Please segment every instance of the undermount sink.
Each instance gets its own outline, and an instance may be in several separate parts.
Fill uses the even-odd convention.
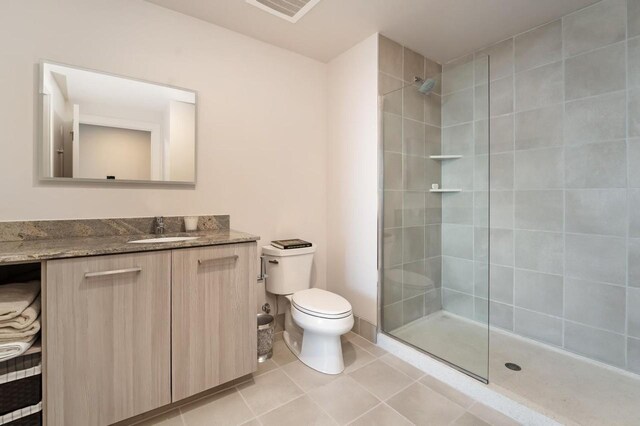
[[[196,240],[201,237],[161,237],[159,238],[153,238],[137,240],[130,241],[127,243],[143,244],[160,243],[164,243],[179,242]]]

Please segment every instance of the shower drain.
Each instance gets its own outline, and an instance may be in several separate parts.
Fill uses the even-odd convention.
[[[506,363],[505,366],[509,369],[515,371],[521,371],[521,367],[518,365],[514,363]]]

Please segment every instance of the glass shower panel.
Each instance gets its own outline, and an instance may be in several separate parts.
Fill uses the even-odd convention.
[[[381,312],[383,332],[439,359],[483,381],[488,381],[489,311],[489,114],[488,56],[460,61],[443,66],[442,74],[428,76],[390,91],[381,97],[382,143],[382,247]]]

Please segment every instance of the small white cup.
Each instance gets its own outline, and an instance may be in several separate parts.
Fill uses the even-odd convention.
[[[434,189],[434,190],[439,188],[439,184],[435,183],[431,185],[431,188]]]
[[[195,231],[199,228],[198,227],[199,216],[186,216],[188,217],[184,217],[185,229],[187,231]]]

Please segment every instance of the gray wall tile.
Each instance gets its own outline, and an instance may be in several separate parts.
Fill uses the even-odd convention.
[[[403,209],[403,196],[401,191],[384,191],[383,216],[384,228],[402,227]]]
[[[406,191],[402,192],[398,191],[394,195],[398,194],[403,195],[402,214],[403,218],[402,225],[406,227],[411,226],[423,226],[425,223],[425,193],[421,191]]]
[[[441,242],[442,230],[441,225],[429,225],[425,227],[425,256],[428,258],[436,257],[442,255],[441,250],[442,240]]]
[[[620,43],[567,59],[565,63],[565,99],[570,100],[624,89],[626,85],[626,54],[625,43]]]
[[[563,328],[561,319],[521,309],[515,308],[515,332],[522,335],[539,341],[557,346],[562,346],[562,338]]]
[[[429,315],[442,310],[442,297],[440,288],[429,292],[424,294],[425,300],[425,316]]]
[[[420,295],[403,301],[403,324],[407,324],[424,316],[424,295]]]
[[[515,305],[522,308],[555,316],[562,316],[563,310],[563,277],[559,275],[553,275],[530,271],[515,269]]]
[[[386,306],[399,301],[402,300],[402,268],[397,267],[393,268],[386,268],[384,271],[384,285],[382,290],[383,305]]]
[[[497,43],[482,50],[477,52],[477,56],[484,56],[488,55],[490,58],[490,68],[491,80],[496,80],[509,75],[513,73],[513,39],[508,39]],[[480,62],[481,66],[485,62]]]
[[[403,184],[402,183],[403,179],[402,156],[401,154],[384,152],[384,189],[390,189],[399,190],[403,188]]]
[[[515,149],[525,149],[540,148],[563,145],[563,104],[557,104],[544,108],[531,110],[519,113],[515,115]]]
[[[440,288],[442,281],[441,277],[442,275],[442,258],[439,256],[435,257],[429,258],[425,260],[425,266],[427,279],[430,284],[431,285],[436,288]]]
[[[454,257],[443,256],[442,261],[442,287],[455,290],[472,295],[474,291],[474,265],[473,261]]]
[[[628,118],[629,116],[628,125],[628,133],[629,137],[640,137],[640,89],[636,89],[628,91]]]
[[[487,299],[489,291],[489,265],[485,262],[480,262],[476,261],[474,264],[474,296]]]
[[[489,72],[489,59],[487,55],[480,52],[476,52],[474,56],[475,69],[474,76],[475,85],[487,85],[489,78],[488,74]]]
[[[552,274],[563,274],[563,267],[564,239],[562,233],[516,230],[515,233],[515,266],[521,268]]]
[[[474,189],[474,157],[464,157],[462,158],[450,161],[442,162],[442,188],[448,188],[470,190]],[[433,160],[426,160],[431,161],[441,164]],[[443,196],[445,197],[449,194],[445,194]]]
[[[483,324],[488,324],[489,318],[489,301],[485,298],[481,298],[476,295],[474,298],[474,306],[475,310],[474,315],[474,320]]]
[[[392,331],[402,326],[403,324],[402,308],[403,302],[399,302],[394,304],[383,307],[383,327],[385,331]]]
[[[474,319],[474,300],[473,296],[459,292],[443,289],[442,292],[444,310],[470,319]]]
[[[628,309],[628,334],[633,337],[640,338],[640,289],[634,288],[629,288],[628,291],[628,299],[627,303]],[[624,327],[621,328],[624,330]]]
[[[628,0],[628,37],[634,37],[640,35],[640,0]]]
[[[621,333],[625,333],[625,315],[626,289],[621,286],[600,283],[589,281],[567,278],[565,282],[565,318],[576,322],[611,331]]]
[[[509,76],[490,82],[490,113],[491,117],[507,114],[513,112],[513,77]]]
[[[628,142],[628,171],[629,187],[640,187],[640,167],[637,166],[640,165],[640,139],[630,139]]]
[[[563,188],[563,148],[544,148],[544,149],[520,151],[515,151],[515,189],[530,189]]]
[[[474,154],[474,130],[473,123],[466,123],[460,125],[448,127],[442,129],[442,150],[443,154],[468,156]]]
[[[460,192],[456,193],[447,194],[443,197],[442,208],[442,223],[458,224],[473,225],[474,203],[474,192]]]
[[[402,253],[403,249],[402,238],[402,228],[395,228],[393,229],[386,229],[383,233],[383,263],[385,267],[394,266],[402,263]]]
[[[485,119],[489,118],[489,93],[488,84],[485,84],[474,87],[474,117],[476,120]]]
[[[403,228],[403,262],[405,263],[417,260],[425,259],[424,244],[425,240],[424,233],[424,226],[419,227]]]
[[[470,55],[443,66],[442,77],[442,92],[446,94],[468,88],[473,86],[474,72],[474,67],[473,56]]]
[[[627,349],[628,369],[636,373],[640,373],[640,339],[628,338],[627,341]]]
[[[562,23],[560,19],[532,30],[520,35],[515,38],[515,68],[516,72],[523,71],[538,66],[557,61],[562,59]]]
[[[488,208],[489,200],[489,191],[474,191],[474,222],[475,226],[489,227],[489,212]]]
[[[566,103],[565,109],[564,134],[566,144],[581,144],[606,140],[624,139],[626,135],[625,125],[626,121],[626,114],[625,93],[618,92]]]
[[[566,186],[570,188],[625,188],[627,183],[627,174],[626,145],[625,141],[616,141],[567,147],[565,151],[565,174]]]
[[[425,156],[425,125],[421,122],[408,119],[403,119],[403,128],[402,137],[403,143],[402,152],[408,155],[421,156]]]
[[[383,100],[383,112],[394,114],[400,116],[402,113],[402,90],[395,90],[402,87],[402,81],[380,73],[379,76],[379,94],[384,95]]]
[[[514,168],[513,164],[514,154],[510,152],[506,153],[491,155],[490,166],[490,186],[492,190],[511,190],[514,186]],[[480,166],[483,164],[487,165],[486,164],[486,160],[480,162]],[[486,167],[481,167],[479,169],[483,169]]]
[[[403,273],[402,286],[403,292],[402,296],[403,300],[411,298],[424,293],[428,290],[433,290],[435,287],[432,282],[428,281],[426,275],[426,264],[424,260],[403,264]]]
[[[442,126],[444,127],[468,122],[473,120],[474,100],[473,89],[466,89],[442,97]]]
[[[562,190],[528,190],[528,191],[515,191],[515,227],[521,229],[551,231],[563,231],[564,221],[564,194]]]
[[[504,229],[492,228],[490,231],[490,239],[491,243],[490,258],[491,263],[505,266],[509,266],[513,265],[514,260],[513,231],[510,229]],[[483,239],[482,242],[487,241]]]
[[[403,117],[419,121],[424,123],[425,117],[425,104],[424,95],[418,91],[416,87],[412,86],[403,88]]]
[[[640,237],[640,189],[628,189],[629,207],[629,237]]]
[[[513,207],[514,203],[513,198],[513,191],[492,191],[490,197],[490,220],[491,218],[490,226],[501,228],[513,228]],[[482,210],[487,211],[486,207]],[[480,224],[486,223],[485,221]]]
[[[626,260],[626,244],[624,239],[613,237],[567,234],[565,240],[566,276],[590,280],[625,285]]]
[[[563,72],[562,62],[559,61],[551,64],[536,68],[516,74],[515,83],[515,105],[516,111],[520,111],[539,108],[558,103],[563,101]]]
[[[414,82],[414,77],[425,78],[425,60],[424,56],[405,47],[403,52],[404,56],[403,60],[404,64],[403,72],[405,81],[410,83]]]
[[[633,287],[640,288],[640,239],[629,239],[628,256],[628,286]]]
[[[432,93],[428,95],[423,95],[424,107],[424,122],[436,126],[441,126],[442,116],[441,97],[434,93]]]
[[[426,207],[426,211],[425,216],[426,224],[434,224],[441,223],[442,219],[442,211],[441,206],[442,198],[441,194],[435,193],[425,192]]]
[[[628,54],[627,61],[627,73],[628,77],[627,81],[628,85],[628,88],[634,88],[640,86],[640,38],[635,38],[627,41],[627,47]]]
[[[425,164],[425,190],[430,189],[432,184],[440,182],[442,184],[444,183],[443,179],[442,170],[442,165],[441,161],[430,159],[428,158],[424,160]]]
[[[563,22],[565,54],[569,56],[617,42],[623,40],[625,36],[625,30],[626,0],[604,0],[596,4],[564,17]]]
[[[497,265],[490,265],[490,278],[491,282],[490,289],[490,296],[492,300],[512,305],[514,302],[513,298],[514,294],[514,269],[510,267],[506,267]]]
[[[490,303],[490,313],[489,311],[490,323],[491,325],[502,329],[509,330],[513,330],[514,317],[513,310],[513,306],[492,301]]]
[[[401,79],[403,75],[402,73],[403,67],[403,49],[401,45],[381,35],[379,36],[379,69],[383,72]]]
[[[404,190],[415,190],[424,191],[426,188],[426,164],[424,158],[412,156],[403,156],[404,164]],[[388,166],[385,162],[385,171]]]
[[[489,155],[476,155],[474,159],[474,189],[477,191],[489,191]],[[507,170],[503,170],[504,173]],[[509,156],[512,158],[512,155]]]
[[[511,114],[498,117],[491,118],[491,130],[490,134],[491,144],[490,148],[492,153],[499,153],[509,151],[513,151],[514,147],[514,118],[513,114]]]
[[[402,118],[398,115],[387,113],[383,113],[383,145],[385,151],[402,152]]]
[[[595,189],[591,190],[566,190],[566,214],[565,219],[567,232],[622,236],[626,236],[626,223],[627,191],[623,189]]]
[[[489,228],[475,225],[474,228],[474,260],[477,262],[487,263],[489,260]]]
[[[625,365],[625,337],[621,335],[596,329],[571,322],[565,322],[565,347],[570,350],[607,363],[622,367]]]
[[[469,259],[473,259],[474,235],[474,231],[472,226],[463,225],[443,224],[442,227],[442,251],[443,255]]]

